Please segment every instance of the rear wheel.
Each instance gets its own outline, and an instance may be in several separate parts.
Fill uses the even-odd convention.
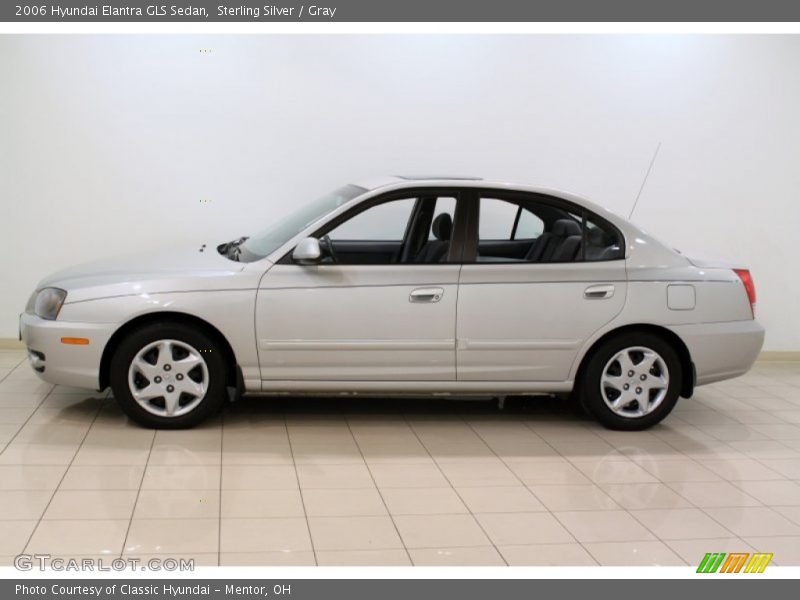
[[[143,327],[127,336],[117,348],[110,365],[110,383],[114,395],[124,412],[136,422],[147,427],[173,429],[192,427],[216,412],[224,402],[226,372],[224,359],[214,341],[202,331],[178,323],[155,323]]]
[[[657,335],[644,332],[630,332],[613,337],[599,346],[589,358],[579,385],[579,392],[582,403],[589,413],[608,428],[622,430],[641,430],[652,426],[664,419],[673,409],[679,397],[681,387],[682,375],[679,357],[671,345]]]

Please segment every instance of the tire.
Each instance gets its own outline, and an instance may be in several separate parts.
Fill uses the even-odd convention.
[[[125,337],[116,349],[110,364],[110,384],[113,394],[123,411],[135,422],[146,427],[160,429],[180,429],[193,427],[216,413],[224,403],[226,388],[226,365],[218,344],[201,330],[178,323],[161,322],[146,325]]]
[[[609,429],[633,431],[646,429],[660,422],[671,412],[678,400],[682,384],[683,374],[679,358],[674,348],[660,336],[645,332],[630,332],[617,335],[604,342],[594,350],[589,358],[580,381],[578,393],[581,402],[589,414]]]

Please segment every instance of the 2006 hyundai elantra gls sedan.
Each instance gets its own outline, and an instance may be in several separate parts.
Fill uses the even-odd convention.
[[[150,427],[179,428],[196,425],[238,394],[381,393],[503,396],[515,394],[575,394],[590,413],[608,428],[641,430],[661,421],[694,387],[746,373],[762,348],[764,330],[754,318],[755,288],[748,269],[685,257],[611,212],[573,195],[549,190],[466,178],[393,177],[340,188],[252,235],[215,246],[97,263],[53,274],[38,285],[21,317],[21,332],[33,369],[47,382],[104,390],[107,386],[131,419]]]

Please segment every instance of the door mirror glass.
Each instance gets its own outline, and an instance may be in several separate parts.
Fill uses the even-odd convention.
[[[302,240],[295,248],[292,254],[293,261],[298,264],[305,265],[317,264],[321,260],[322,252],[318,238],[309,237]]]

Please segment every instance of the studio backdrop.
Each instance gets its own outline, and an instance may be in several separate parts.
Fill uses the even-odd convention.
[[[579,193],[627,217],[639,196],[632,220],[685,253],[732,258],[751,267],[758,290],[757,315],[767,329],[765,351],[800,351],[798,236],[800,217],[800,38],[787,36],[547,35],[271,35],[265,36],[33,35],[0,37],[0,338],[17,338],[17,317],[39,278],[75,263],[156,248],[218,243],[261,229],[272,219],[344,182],[382,174],[423,173],[468,174],[553,187]]]

